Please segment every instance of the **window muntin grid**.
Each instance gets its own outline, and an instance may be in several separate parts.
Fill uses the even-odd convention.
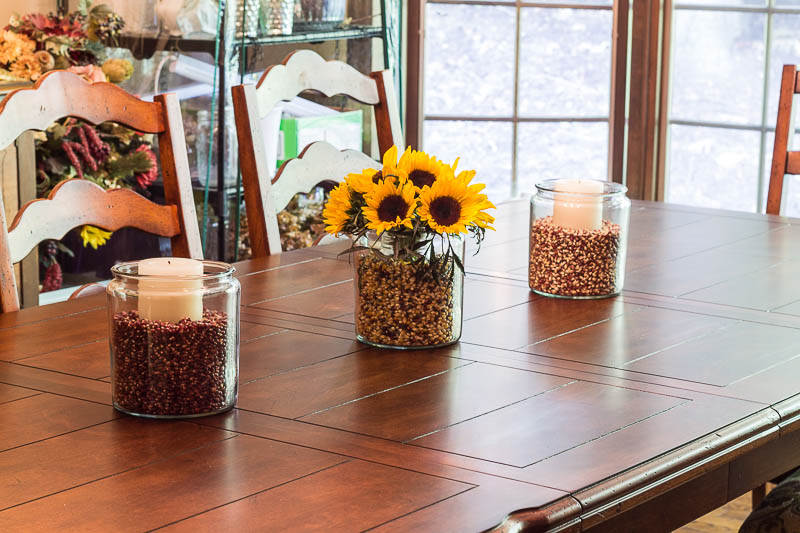
[[[596,165],[588,167],[579,163],[572,167],[572,172],[585,170],[590,176],[578,176],[605,178],[607,174],[606,164],[609,144],[608,129],[611,90],[611,46],[607,51],[608,73],[604,87],[598,88],[607,94],[608,106],[600,113],[582,113],[548,114],[548,106],[540,106],[531,113],[522,114],[524,89],[521,85],[525,76],[520,70],[521,54],[526,44],[523,40],[523,18],[550,10],[574,10],[575,19],[579,20],[582,13],[598,10],[609,12],[606,35],[610,42],[613,24],[611,13],[613,9],[612,0],[580,0],[569,2],[543,1],[538,2],[504,1],[428,0],[427,4],[439,4],[472,7],[501,7],[514,9],[513,47],[511,69],[505,66],[509,59],[500,57],[494,65],[500,75],[511,74],[512,91],[505,91],[503,98],[511,102],[497,110],[479,103],[477,113],[463,112],[459,113],[452,109],[432,109],[428,93],[423,108],[425,144],[437,145],[446,150],[445,142],[430,142],[430,129],[437,130],[433,133],[439,138],[446,124],[461,125],[468,131],[485,131],[500,134],[510,128],[510,169],[498,169],[499,175],[507,173],[510,181],[507,196],[513,197],[532,188],[532,183],[549,176],[544,175],[529,177],[531,172],[538,173],[537,165],[528,160],[519,161],[525,156],[525,146],[520,145],[526,134],[538,129],[530,124],[538,123],[560,125],[556,128],[539,127],[540,132],[564,136],[576,131],[584,133],[591,142],[590,152],[594,153],[594,161],[602,160],[604,164],[599,173]],[[597,144],[597,130],[593,123],[605,124],[602,147]],[[426,36],[441,29],[426,23]],[[499,35],[499,41],[507,40],[509,35]],[[478,86],[483,81],[479,79],[469,85]],[[558,172],[558,168],[551,168],[551,172]],[[603,158],[598,157],[598,152],[603,152]],[[443,153],[441,158],[448,159]]]
[[[665,145],[668,155],[665,176],[666,201],[673,200],[670,185],[673,170],[680,166],[680,162],[671,161],[675,155],[673,148],[673,126],[720,129],[731,132],[737,131],[758,132],[757,166],[757,182],[752,191],[753,197],[744,209],[764,213],[766,205],[766,189],[768,185],[773,144],[781,68],[783,64],[800,62],[800,45],[794,59],[786,58],[784,54],[777,58],[773,57],[776,29],[776,17],[795,16],[800,25],[800,7],[794,7],[780,0],[739,0],[685,1],[673,3],[672,10],[673,27],[672,31],[670,75],[670,104],[667,115],[667,136]],[[760,62],[758,100],[747,112],[757,119],[734,120],[699,118],[676,116],[673,109],[676,92],[675,83],[676,36],[681,29],[678,25],[682,15],[707,14],[721,16],[757,16],[763,18],[763,54]],[[724,169],[720,169],[716,178],[720,180],[720,186],[738,186],[724,181]],[[742,208],[741,202],[734,199],[731,203],[720,207]],[[696,205],[706,205],[713,200],[699,196]],[[741,77],[753,75],[742,68]],[[787,184],[790,188],[797,180],[787,179]],[[736,105],[722,100],[719,105]]]

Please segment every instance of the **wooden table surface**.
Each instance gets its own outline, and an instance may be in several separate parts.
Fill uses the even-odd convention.
[[[0,531],[286,530],[475,531],[497,528],[506,531],[669,531],[800,463],[800,247],[800,220],[645,203],[633,204],[625,291],[618,297],[594,301],[550,300],[530,293],[526,284],[528,202],[512,202],[499,208],[497,232],[490,235],[479,255],[467,257],[464,333],[460,344],[432,351],[384,351],[354,341],[352,271],[346,259],[337,259],[335,247],[292,252],[238,265],[243,295],[238,409],[219,416],[185,421],[140,420],[114,411],[111,403],[105,301],[96,297],[0,315]]]

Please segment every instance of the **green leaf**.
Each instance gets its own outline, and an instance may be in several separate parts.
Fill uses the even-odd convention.
[[[107,166],[108,171],[112,178],[117,179],[123,179],[131,177],[135,174],[143,173],[149,171],[152,167],[152,163],[149,157],[143,152],[134,152],[109,162]]]
[[[74,258],[74,254],[73,251],[61,242],[60,241],[56,241],[57,248],[62,252],[69,256]]]
[[[461,271],[463,273],[465,273],[465,269],[462,261],[458,256],[457,254],[453,253],[452,258],[455,262],[455,263]]]
[[[433,241],[432,237],[431,239],[423,240],[416,243],[412,245],[411,249],[414,250],[420,249],[429,244]]]
[[[91,0],[79,0],[76,11],[88,17],[91,6]]]

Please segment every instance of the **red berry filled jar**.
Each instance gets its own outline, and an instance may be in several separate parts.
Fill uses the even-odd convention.
[[[113,407],[128,414],[157,418],[179,418],[212,415],[231,409],[235,405],[238,388],[239,321],[240,283],[233,277],[234,267],[225,263],[178,258],[156,258],[119,264],[112,268],[114,278],[107,288],[110,338],[112,393]]]

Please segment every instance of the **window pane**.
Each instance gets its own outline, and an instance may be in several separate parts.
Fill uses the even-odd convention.
[[[569,178],[584,178],[605,179],[607,175],[608,155],[608,122],[591,123],[579,122],[552,122],[550,123],[519,123],[518,128],[518,190],[522,193],[532,193],[536,183],[546,179]]]
[[[520,116],[556,116],[579,117],[590,116],[607,116],[609,112],[611,55],[612,11],[606,10],[554,9],[550,8],[522,8],[520,55]]]
[[[784,184],[786,191],[782,208],[782,214],[792,217],[800,217],[800,176],[796,175],[789,176],[786,176]]]
[[[494,203],[510,197],[511,191],[512,128],[511,122],[437,121],[427,120],[424,124],[424,139],[423,144],[425,151],[449,164],[460,157],[458,168],[462,170],[475,169],[477,173],[475,181],[487,184],[485,192]]]
[[[672,87],[671,118],[742,124],[760,124],[763,83],[765,14],[734,12],[707,12],[690,10],[676,10],[674,18]]]
[[[426,11],[424,106],[426,115],[489,116],[513,116],[513,87],[516,8],[511,7],[433,4],[428,4]]]
[[[784,64],[800,64],[800,39],[798,39],[798,27],[800,27],[800,15],[774,14],[773,19],[772,40],[769,76],[767,119],[770,126],[774,127],[777,115],[782,69]],[[795,108],[799,102],[795,98]]]
[[[676,125],[670,125],[669,164],[667,182],[667,201],[681,204],[746,211],[755,211],[757,196],[758,170],[760,150],[760,133],[756,131],[737,130]]]

